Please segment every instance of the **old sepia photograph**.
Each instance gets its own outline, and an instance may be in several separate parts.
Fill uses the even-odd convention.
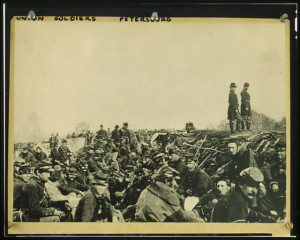
[[[161,231],[165,223],[178,223],[166,228],[170,232],[185,228],[189,231],[210,233],[225,232],[232,224],[242,232],[248,233],[260,229],[277,229],[288,234],[285,224],[290,221],[290,128],[289,23],[271,19],[179,18],[96,17],[68,17],[40,17],[33,21],[25,17],[15,17],[11,23],[10,109],[9,124],[8,202],[9,218],[14,227],[9,230],[21,233],[46,232],[48,223],[54,233],[97,233],[97,226],[102,226],[100,231],[116,231],[145,233]],[[142,223],[145,228],[135,228]]]

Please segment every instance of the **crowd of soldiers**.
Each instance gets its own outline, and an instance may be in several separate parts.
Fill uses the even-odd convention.
[[[154,145],[149,141],[143,143],[133,142],[128,127],[128,123],[124,123],[121,129],[118,125],[110,134],[102,126],[92,139],[90,133],[86,134],[86,143],[84,147],[75,152],[71,152],[66,139],[62,139],[60,144],[56,135],[50,138],[51,151],[49,155],[42,151],[41,147],[24,146],[19,156],[14,163],[14,221],[51,222],[55,221],[66,222],[178,222],[277,222],[285,219],[286,169],[285,141],[282,139],[276,143],[269,164],[261,164],[250,148],[242,150],[239,142],[232,140],[227,142],[227,152],[223,154],[230,160],[225,167],[209,175],[205,169],[200,168],[197,156],[185,146],[178,146],[175,138],[168,142]]]

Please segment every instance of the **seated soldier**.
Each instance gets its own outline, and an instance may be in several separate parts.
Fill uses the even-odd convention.
[[[90,188],[83,196],[79,202],[75,213],[75,217],[74,222],[115,222],[124,221],[120,211],[116,210],[110,202],[110,196],[109,192],[107,188],[107,175],[102,173],[98,171],[94,176],[94,177],[91,181]]]
[[[278,184],[279,190],[282,195],[285,195],[286,191],[286,142],[281,140],[275,145],[275,151],[276,155],[274,160],[272,161],[275,161],[271,166],[272,179],[276,181]]]
[[[130,158],[130,157],[125,156],[123,157],[122,158],[122,159],[120,163],[120,167],[123,169],[125,169],[127,165],[131,165],[132,163],[131,159]]]
[[[102,158],[104,158],[104,154],[105,152],[101,149],[96,149],[94,155],[94,159],[95,159],[98,166],[99,166],[99,163],[104,163],[104,159]]]
[[[45,184],[46,193],[50,200],[52,204],[53,205],[58,206],[56,207],[63,211],[68,215],[72,210],[73,216],[75,213],[75,211],[81,197],[77,197],[75,193],[70,193],[67,195],[63,195],[59,189],[59,188],[61,181],[61,173],[56,171],[55,171],[53,172],[52,172],[50,177],[48,181]],[[70,221],[73,218],[69,218]]]
[[[177,171],[168,166],[162,166],[158,171],[155,177],[154,176],[155,181],[150,184],[147,188],[143,190],[137,202],[136,207],[135,220],[142,222],[203,222],[203,220],[197,217],[194,212],[188,212],[183,209],[183,199],[177,194],[176,190],[178,186],[175,180],[179,178]]]
[[[134,214],[133,207],[137,202],[141,193],[141,191],[145,189],[150,183],[150,179],[145,176],[146,175],[140,176],[136,176],[134,170],[135,170],[133,166],[127,166],[126,173],[127,173],[127,177],[124,181],[128,182],[128,186],[125,191],[121,202],[120,207],[124,209],[122,213],[125,219],[129,219],[134,222]]]
[[[14,178],[14,191],[13,195],[14,199],[13,204],[14,209],[19,209],[26,208],[26,202],[24,202],[25,198],[23,190],[24,185],[29,181],[33,173],[31,169],[29,164],[24,164],[20,166],[19,170],[19,174],[18,176]]]
[[[179,177],[182,179],[186,173],[187,169],[187,167],[185,163],[182,159],[179,154],[180,154],[178,150],[174,147],[170,147],[168,151],[169,155],[168,159],[168,165],[173,168],[179,172]],[[178,184],[180,184],[181,180],[180,181],[179,179]]]
[[[36,149],[35,153],[34,151],[34,156],[38,163],[39,162],[43,160],[48,158],[47,157],[46,153],[42,151],[41,147],[37,146]]]
[[[238,143],[234,140],[230,140],[228,143],[227,148],[228,154],[230,158],[231,162],[227,165],[223,174],[227,176],[231,181],[234,181],[241,171],[249,167],[253,167],[257,168],[258,167],[255,156],[254,151],[251,149],[242,150]]]
[[[152,159],[151,160],[151,155],[150,151],[147,151],[144,153],[144,157],[142,161],[142,168],[146,168],[151,170],[153,173],[154,169],[155,171],[156,165]]]
[[[50,206],[49,199],[45,195],[45,184],[48,180],[50,176],[50,172],[54,171],[49,164],[43,162],[39,162],[35,170],[35,176],[32,176],[30,180],[24,185],[23,189],[26,200],[26,208],[29,210],[24,214],[26,221],[30,222],[49,221],[60,221],[61,218],[65,217],[65,213],[54,208]]]
[[[24,146],[22,149],[22,151],[19,156],[21,158],[25,160],[27,164],[28,162],[30,165],[34,165],[36,164],[36,160],[34,156],[29,150],[27,146]]]
[[[136,176],[133,180],[132,184],[134,187],[136,189],[141,192],[142,191],[153,181],[153,177],[152,179],[153,174],[150,169],[144,168],[137,168],[139,169],[135,169],[134,173],[135,171]]]
[[[218,201],[220,199],[224,196],[230,191],[231,187],[231,183],[229,179],[223,178],[222,177],[217,179],[215,186],[216,187],[209,191],[201,197],[199,198],[199,202],[197,208],[197,209],[200,213],[200,216],[205,219],[206,222],[211,220],[210,219],[211,212],[214,207]]]
[[[212,222],[243,222],[241,223],[250,222],[264,222],[273,223],[277,222],[277,219],[260,213],[250,209],[251,202],[257,194],[260,187],[260,183],[264,181],[263,175],[259,169],[254,167],[250,167],[241,171],[237,179],[237,183],[234,189],[220,199],[217,203],[215,207],[212,212]]]
[[[205,171],[201,169],[197,166],[197,161],[194,156],[194,154],[186,154],[185,157],[186,162],[187,166],[187,170],[185,174],[182,176],[182,180],[180,186],[179,192],[183,194],[185,197],[190,196],[201,197],[210,190],[211,190],[213,185],[212,181]]]
[[[29,152],[33,154],[34,154],[35,150],[34,149],[34,145],[36,144],[32,143],[28,143],[27,145],[28,149]]]
[[[263,190],[265,191],[259,191],[257,195],[257,206],[253,209],[263,214],[275,217],[282,217],[283,215],[283,209],[285,201],[285,197],[281,196],[280,195],[278,184],[277,182],[273,181],[274,182],[270,182],[269,187],[265,189]],[[262,186],[265,188],[263,184]]]
[[[60,155],[60,159],[59,159],[62,163],[67,164],[69,164],[70,157],[72,154],[69,148],[68,149],[68,144],[66,139],[64,139],[62,140],[62,144],[58,149],[58,151]]]
[[[66,195],[71,194],[69,193],[74,193],[81,196],[85,193],[84,192],[88,190],[88,185],[85,185],[80,183],[75,179],[77,174],[77,170],[75,168],[71,167],[66,173],[67,174],[66,178],[62,179],[61,180],[59,187],[58,187],[61,192]]]
[[[274,210],[278,213],[278,215],[282,220],[285,216],[284,215],[286,199],[286,195],[281,192],[280,190],[278,182],[274,181],[273,181],[269,183],[269,187],[267,191],[267,197],[268,195],[269,199],[272,199],[273,205]]]
[[[164,153],[160,153],[156,155],[155,158],[157,163],[159,167],[161,167],[165,165],[168,165],[168,163],[166,159],[166,155]]]
[[[50,156],[49,156],[52,160],[54,164],[54,161],[60,161],[61,157],[61,156],[58,150],[58,146],[57,143],[54,143],[51,149]]]
[[[90,157],[89,158],[87,164],[88,162],[88,168],[90,173],[94,173],[99,170],[100,170],[100,166],[99,166],[102,161],[101,162],[101,157],[102,151],[98,149],[94,152],[91,151],[93,150],[89,150]]]
[[[47,196],[49,197],[51,201],[55,202],[60,201],[68,201],[68,196],[62,194],[58,187],[60,186],[61,177],[61,173],[57,171],[53,171],[50,176],[49,180],[45,183],[45,187]]]
[[[134,166],[132,165],[128,165],[125,170],[122,170],[122,172],[124,176],[124,180],[125,184],[124,183],[125,188],[129,187],[131,184],[137,180],[137,176],[134,175]]]
[[[110,193],[110,199],[112,204],[114,205],[118,203],[120,201],[123,194],[122,192],[124,191],[126,187],[125,176],[121,173],[114,171],[113,171],[111,176],[107,178],[108,185],[108,189]]]
[[[78,163],[77,168],[77,174],[75,179],[80,183],[86,186],[88,186],[89,182],[89,177],[88,164],[86,160],[81,159]]]
[[[19,176],[19,170],[21,165],[25,164],[25,160],[21,158],[17,158],[16,160],[15,158],[14,165],[14,176],[15,178]]]
[[[138,159],[138,157],[136,153],[136,152],[133,151],[129,153],[129,155],[130,161],[132,165],[136,165],[135,164]]]

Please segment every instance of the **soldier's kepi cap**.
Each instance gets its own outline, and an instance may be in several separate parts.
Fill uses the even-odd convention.
[[[19,169],[19,173],[20,175],[23,174],[29,174],[33,173],[31,168],[29,164],[25,164],[21,165]]]
[[[48,163],[41,161],[43,162],[41,162],[37,164],[36,169],[40,172],[53,172],[54,170],[52,169],[52,165]]]
[[[155,158],[159,158],[158,159],[162,158],[166,158],[166,155],[164,153],[160,153],[156,155]]]
[[[217,177],[214,181],[216,184],[221,181],[227,182],[225,183],[229,186],[231,186],[231,182],[230,179],[225,176],[220,176],[222,177]]]
[[[81,166],[88,164],[87,160],[83,159],[81,159],[78,161],[78,165]]]
[[[14,165],[17,166],[19,166],[25,163],[25,159],[19,158],[18,158],[14,161]]]
[[[160,178],[161,179],[180,179],[179,174],[180,173],[171,167],[169,166],[162,166],[162,167],[158,169],[157,173],[153,176],[156,180]]]
[[[249,87],[249,83],[245,82],[247,83],[244,83],[244,87]]]
[[[238,181],[242,181],[241,180],[248,185],[254,186],[258,186],[260,183],[264,181],[264,177],[260,170],[257,168],[253,167],[249,167],[241,171],[239,175],[240,180]]]
[[[91,184],[98,185],[106,186],[108,185],[107,182],[108,175],[103,173],[101,170],[99,171],[98,171],[94,174],[93,175],[93,179],[91,180]]]
[[[196,160],[194,154],[190,153],[188,153],[184,155],[186,163],[191,162],[195,162]]]
[[[174,147],[170,148],[169,147],[168,153],[169,155],[174,154],[178,154],[178,150]]]
[[[77,172],[76,168],[72,167],[70,168],[68,168],[70,169],[66,172],[71,175],[72,173],[72,175],[76,175],[77,173]]]
[[[231,83],[230,86],[230,88],[237,88],[237,87],[235,83]]]

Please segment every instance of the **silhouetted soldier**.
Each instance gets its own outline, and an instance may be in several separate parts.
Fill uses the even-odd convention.
[[[230,88],[229,98],[228,103],[229,103],[228,110],[228,117],[230,128],[231,133],[234,133],[235,131],[235,120],[237,120],[236,128],[239,132],[240,128],[240,122],[238,108],[238,99],[236,94],[235,91],[237,87],[235,83],[231,83]]]
[[[250,99],[250,95],[247,90],[248,90],[249,86],[249,83],[246,83],[245,82],[243,91],[241,93],[241,108],[242,126],[242,130],[251,130],[251,110]]]

